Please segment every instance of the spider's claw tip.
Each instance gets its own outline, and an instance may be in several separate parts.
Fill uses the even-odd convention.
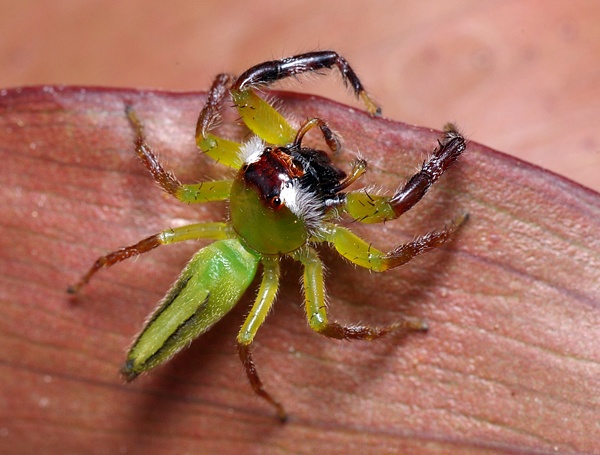
[[[286,423],[288,419],[288,414],[283,410],[278,410],[278,418],[282,424]]]
[[[409,317],[411,318],[407,318],[405,322],[406,326],[409,330],[415,331],[424,332],[428,331],[429,327],[427,322],[423,319]]]
[[[66,290],[67,293],[71,295],[74,295],[78,293],[80,287],[76,285],[69,285]]]

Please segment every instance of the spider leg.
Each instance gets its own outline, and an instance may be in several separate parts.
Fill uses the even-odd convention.
[[[374,327],[366,325],[342,325],[336,322],[328,322],[326,310],[323,271],[323,266],[315,251],[311,248],[305,248],[294,253],[294,258],[300,261],[304,267],[303,281],[305,294],[305,300],[307,316],[310,327],[315,331],[330,338],[341,339],[360,339],[373,340],[394,331],[424,331],[428,329],[425,322],[416,318],[406,318],[401,321],[381,327]]]
[[[225,97],[228,93],[233,77],[226,73],[217,75],[208,93],[206,102],[199,116],[197,123],[195,136],[197,146],[207,155],[222,164],[237,170],[241,167],[242,161],[239,153],[240,143],[222,138],[210,133],[210,130],[214,128],[219,121]]]
[[[99,257],[84,276],[75,284],[68,287],[67,292],[71,294],[75,294],[101,269],[110,266],[134,256],[137,256],[150,251],[159,246],[189,240],[194,240],[204,238],[219,240],[234,237],[233,229],[225,223],[219,222],[213,222],[211,223],[205,223],[193,224],[166,230],[149,237],[133,245],[121,248],[107,255]]]
[[[205,153],[217,161],[238,170],[243,164],[239,143],[221,138],[209,132],[219,121],[226,95],[230,95],[240,115],[242,120],[251,131],[265,141],[275,145],[287,145],[293,142],[296,131],[279,112],[250,89],[238,90],[231,88],[233,77],[224,73],[216,77],[208,93],[206,102],[199,116],[196,128],[196,144]]]
[[[249,89],[241,91],[232,89],[230,92],[231,96],[244,124],[255,134],[268,143],[280,146],[288,145],[292,143],[296,135],[296,131],[280,113],[270,104],[256,94],[253,90]]]
[[[255,89],[267,86],[279,80],[307,72],[313,72],[334,67],[338,68],[345,83],[350,85],[357,97],[363,101],[371,115],[380,115],[380,109],[371,99],[354,71],[343,57],[332,51],[322,51],[297,55],[293,57],[261,63],[247,70],[231,84],[230,93],[235,105],[239,112],[243,121],[254,133],[267,142],[276,145],[282,146],[291,144],[298,138],[296,132],[279,112],[255,93]],[[339,146],[334,136],[326,125],[321,121],[320,127],[331,149]],[[216,85],[220,87],[232,82],[228,79]],[[305,133],[299,132],[300,138]]]
[[[403,188],[399,190],[391,197],[370,194],[365,191],[359,191],[349,192],[346,196],[344,207],[348,214],[358,221],[365,223],[377,223],[397,218],[415,205],[426,193],[431,186],[457,159],[466,148],[465,139],[458,132],[453,125],[447,125],[445,137],[439,144],[427,161],[423,164],[421,170],[413,176]]]
[[[262,63],[252,67],[239,76],[232,86],[232,91],[246,91],[250,89],[268,85],[279,80],[307,72],[317,72],[323,69],[329,69],[335,66],[341,73],[344,83],[351,86],[356,96],[362,100],[371,115],[380,115],[381,110],[371,99],[366,92],[362,83],[354,71],[345,59],[334,51],[318,51],[298,55],[291,57]]]
[[[219,201],[227,199],[230,193],[232,182],[227,180],[203,182],[198,184],[183,184],[178,180],[176,176],[164,169],[149,145],[145,142],[143,126],[137,115],[131,106],[127,106],[126,110],[127,116],[136,134],[135,143],[136,152],[144,165],[150,172],[153,178],[162,189],[182,202],[189,203],[200,203],[212,201]]]
[[[333,224],[327,224],[324,229],[325,235],[325,240],[332,244],[339,254],[358,266],[377,272],[385,271],[402,265],[408,262],[416,256],[442,245],[450,239],[454,233],[467,219],[467,214],[463,214],[439,231],[434,231],[418,237],[414,240],[385,253],[375,248],[370,244],[346,228]]]
[[[263,271],[263,278],[254,304],[237,337],[238,347],[238,353],[244,367],[251,386],[256,394],[267,401],[274,407],[281,421],[287,420],[287,414],[282,405],[269,394],[264,388],[259,376],[251,353],[250,346],[258,329],[264,321],[273,303],[276,296],[279,284],[280,270],[278,259],[262,259]]]

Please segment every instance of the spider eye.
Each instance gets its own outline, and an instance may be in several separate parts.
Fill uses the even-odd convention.
[[[282,202],[280,197],[279,196],[275,196],[271,198],[271,206],[276,209],[277,209],[281,206]]]

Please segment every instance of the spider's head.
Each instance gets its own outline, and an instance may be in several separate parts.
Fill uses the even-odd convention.
[[[345,173],[334,166],[325,152],[293,145],[286,147],[268,147],[261,141],[252,138],[243,149],[244,163],[234,181],[230,198],[230,214],[231,222],[235,230],[248,245],[260,253],[275,255],[289,253],[301,247],[317,232],[329,207],[334,206],[330,201],[335,200],[341,180],[345,178]]]

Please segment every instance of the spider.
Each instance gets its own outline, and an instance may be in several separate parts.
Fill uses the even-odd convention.
[[[380,115],[380,109],[371,99],[354,71],[343,57],[333,51],[317,51],[255,65],[236,78],[229,74],[220,74],[214,80],[198,120],[195,134],[197,146],[209,157],[236,171],[235,179],[183,185],[172,173],[165,170],[145,140],[142,123],[131,106],[126,107],[127,117],[135,133],[135,151],[161,189],[185,204],[213,201],[229,201],[228,221],[199,223],[168,229],[97,259],[86,274],[67,291],[74,294],[99,270],[162,245],[189,240],[211,239],[216,241],[197,252],[153,313],[133,344],[121,371],[127,381],[163,363],[222,318],[239,300],[255,277],[259,263],[262,267],[262,280],[254,303],[237,337],[238,352],[253,391],[274,407],[280,420],[285,421],[288,416],[282,405],[265,389],[257,372],[250,348],[275,299],[279,284],[281,257],[288,256],[302,264],[306,314],[310,328],[324,336],[336,339],[374,339],[395,331],[427,331],[427,324],[420,319],[407,318],[380,328],[363,325],[344,325],[328,320],[325,301],[323,265],[314,246],[327,243],[350,262],[372,271],[381,272],[400,266],[420,254],[444,244],[465,220],[467,215],[460,215],[439,231],[430,232],[388,252],[381,251],[336,222],[342,215],[363,223],[379,223],[397,218],[414,206],[425,194],[429,188],[457,159],[465,149],[465,140],[452,125],[446,127],[444,137],[416,174],[392,196],[370,193],[364,189],[346,192],[347,188],[365,174],[368,163],[362,159],[355,160],[348,174],[333,164],[327,152],[303,146],[303,137],[314,128],[319,129],[328,148],[335,153],[340,147],[340,140],[324,119],[308,118],[296,129],[270,104],[257,94],[257,90],[279,80],[304,73],[336,68],[373,117]],[[212,134],[227,97],[231,98],[243,122],[253,134],[242,145]]]

